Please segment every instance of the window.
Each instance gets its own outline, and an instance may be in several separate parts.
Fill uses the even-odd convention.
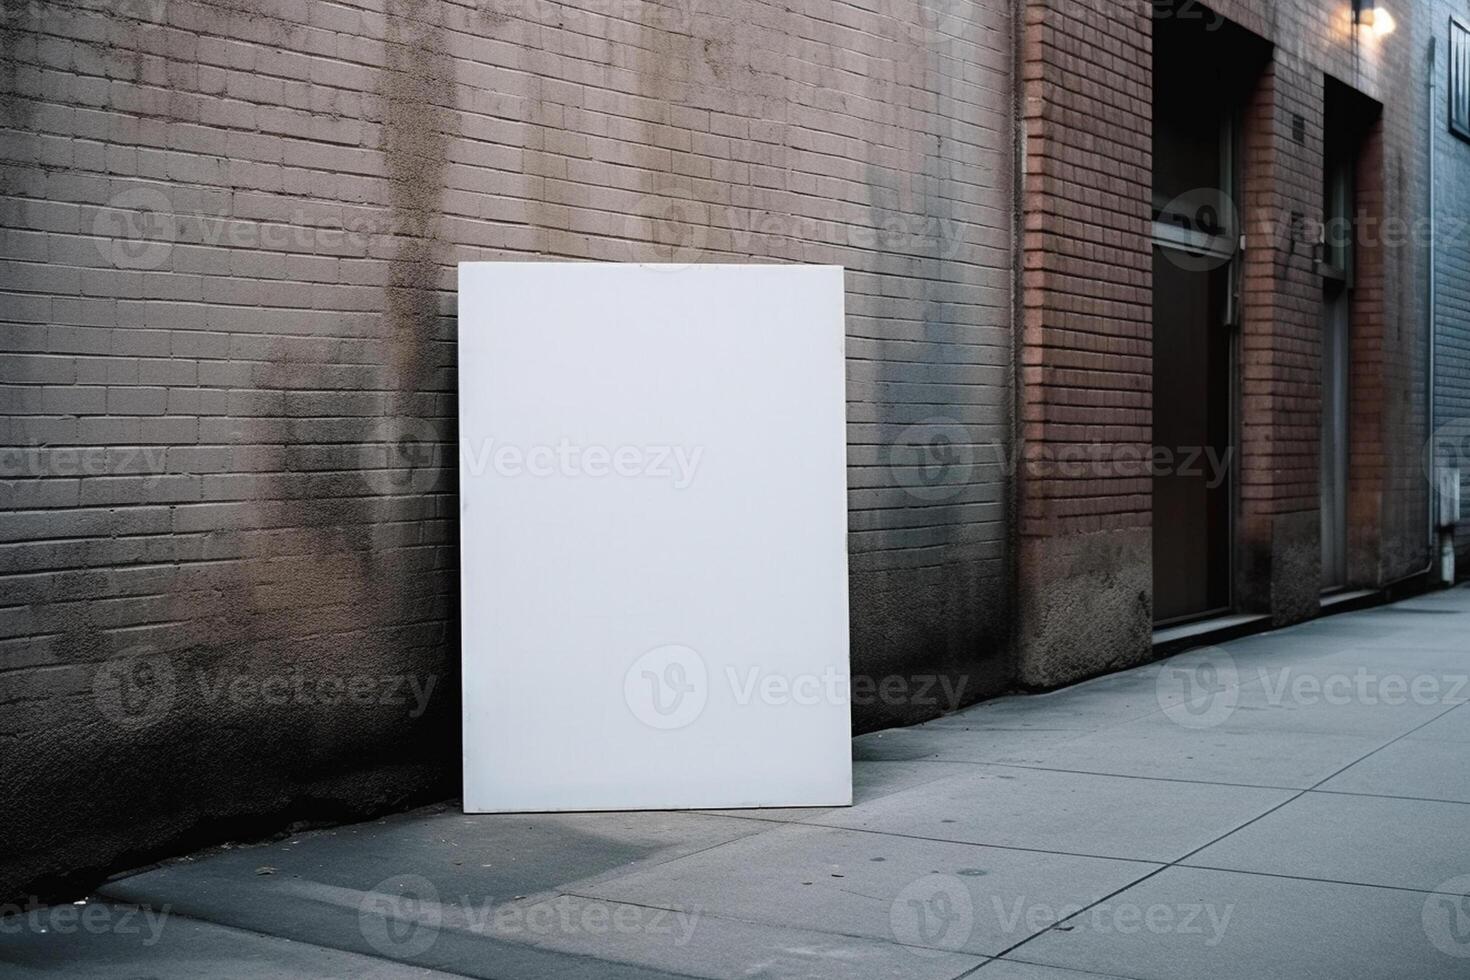
[[[1470,141],[1470,24],[1452,16],[1450,25],[1449,64],[1449,127],[1453,133],[1463,139]]]

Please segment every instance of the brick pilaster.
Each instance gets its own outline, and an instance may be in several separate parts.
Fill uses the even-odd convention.
[[[1022,330],[1019,343],[1018,444],[1024,461],[1019,476],[1019,673],[1022,683],[1047,686],[1134,662],[1148,654],[1151,625],[1151,482],[1145,470],[1115,465],[1063,465],[1066,458],[1143,459],[1151,442],[1151,338],[1152,28],[1147,5],[1101,0],[1028,0],[1022,58],[1025,155]]]
[[[1240,343],[1240,463],[1237,594],[1243,608],[1269,613],[1280,623],[1311,616],[1317,611],[1321,570],[1320,481],[1322,286],[1314,261],[1314,245],[1321,220],[1323,99],[1321,76],[1278,48],[1264,71],[1244,114],[1242,217],[1246,233]]]

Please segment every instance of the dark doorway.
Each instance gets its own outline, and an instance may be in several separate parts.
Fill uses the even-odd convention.
[[[1318,251],[1318,266],[1323,288],[1320,508],[1322,548],[1322,590],[1338,590],[1349,585],[1347,549],[1348,532],[1349,422],[1352,305],[1355,289],[1357,226],[1358,160],[1368,124],[1378,116],[1377,106],[1329,77],[1324,90],[1323,225]]]
[[[1159,17],[1154,25],[1153,186],[1154,279],[1153,284],[1153,569],[1155,622],[1162,625],[1227,612],[1232,608],[1235,494],[1234,461],[1237,361],[1238,260],[1241,234],[1237,188],[1237,115],[1270,50],[1264,41],[1214,16],[1206,18]]]
[[[1154,403],[1155,473],[1153,483],[1155,618],[1165,622],[1226,611],[1230,606],[1232,482],[1230,476],[1233,336],[1223,317],[1229,285],[1229,266],[1204,270],[1189,269],[1189,254],[1158,245],[1154,262]]]
[[[1324,306],[1322,352],[1322,429],[1321,444],[1322,590],[1329,591],[1343,588],[1347,583],[1348,386],[1351,291],[1347,283],[1324,277]]]

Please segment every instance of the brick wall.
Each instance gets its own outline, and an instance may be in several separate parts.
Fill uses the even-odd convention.
[[[1238,554],[1242,557],[1237,579],[1243,603],[1287,623],[1316,613],[1320,586],[1321,543],[1319,505],[1322,344],[1322,283],[1315,269],[1309,218],[1321,222],[1323,175],[1323,104],[1320,76],[1277,47],[1242,115],[1242,217],[1245,233],[1239,343],[1240,429]],[[1306,121],[1299,131],[1296,118]]]
[[[1409,5],[1398,17],[1398,28],[1392,35],[1367,42],[1376,46],[1376,85],[1366,81],[1358,87],[1383,104],[1382,120],[1371,135],[1359,168],[1376,163],[1381,201],[1359,198],[1360,215],[1382,219],[1358,251],[1380,275],[1355,297],[1353,340],[1373,352],[1372,373],[1381,385],[1382,402],[1375,407],[1382,446],[1369,445],[1365,454],[1349,453],[1354,468],[1370,460],[1383,474],[1381,505],[1374,510],[1381,527],[1376,558],[1371,564],[1359,563],[1355,576],[1359,585],[1387,584],[1424,570],[1429,558],[1427,523],[1430,489],[1423,462],[1428,426],[1426,407],[1428,341],[1426,295],[1427,252],[1418,229],[1424,229],[1428,206],[1426,113],[1427,109],[1427,51],[1432,19],[1426,10]],[[1365,368],[1354,354],[1354,379]],[[1353,75],[1333,71],[1336,78],[1353,83]],[[1377,338],[1377,349],[1365,338]]]
[[[965,702],[1003,685],[1009,624],[1006,538],[1013,201],[1010,4],[874,0],[852,5],[741,2],[352,0],[339,3],[149,0],[6,3],[0,83],[3,328],[0,601],[6,845],[0,891],[47,890],[181,846],[310,819],[339,819],[456,791],[457,756],[453,269],[458,260],[543,256],[591,260],[806,261],[848,266],[853,669],[873,679],[943,674]],[[859,703],[858,726],[925,716],[955,705],[900,696]]]
[[[1384,38],[1353,28],[1350,5],[1329,0],[1101,3],[1094,0],[1027,0],[1023,60],[1025,154],[1023,319],[1020,340],[1018,452],[1026,459],[1051,458],[1070,442],[1083,442],[1115,465],[1070,480],[1029,467],[1019,489],[1018,544],[1019,675],[1026,684],[1056,684],[1148,657],[1152,621],[1151,484],[1118,464],[1151,442],[1150,113],[1155,18],[1190,18],[1215,31],[1228,19],[1273,44],[1269,61],[1244,109],[1241,212],[1247,233],[1241,319],[1236,591],[1238,604],[1287,623],[1316,613],[1320,565],[1319,469],[1321,284],[1312,264],[1312,232],[1322,220],[1322,133],[1325,78],[1330,75],[1384,106],[1361,163],[1372,172],[1357,203],[1375,225],[1368,234],[1353,320],[1350,456],[1350,576],[1354,584],[1379,586],[1422,569],[1425,561],[1424,382],[1423,250],[1406,232],[1425,211],[1423,66],[1429,23],[1412,5],[1392,5],[1399,29]]]
[[[1436,321],[1438,352],[1435,426],[1447,455],[1444,461],[1459,464],[1462,474],[1462,512],[1470,517],[1470,512],[1470,437],[1470,143],[1451,134],[1447,125],[1448,33],[1450,15],[1470,23],[1470,3],[1465,0],[1440,0],[1434,12],[1431,26],[1438,43],[1437,62],[1437,94],[1433,104],[1438,173],[1436,177],[1438,204],[1437,300]],[[1462,569],[1470,559],[1470,520],[1461,520],[1456,538]]]
[[[1150,244],[1151,153],[1151,24],[1148,5],[1098,0],[1027,0],[1023,72],[1025,153],[1022,321],[1020,325],[1019,436],[1028,465],[1019,490],[1019,675],[1024,684],[1045,686],[1137,661],[1146,651],[1151,616],[1150,483],[1145,469],[1059,465],[1071,453],[1099,449],[1110,459],[1145,459],[1151,443],[1152,270]]]
[[[5,355],[0,361],[0,643],[7,840],[0,891],[44,889],[175,848],[306,819],[341,819],[455,791],[454,263],[540,256],[595,260],[824,262],[847,265],[853,662],[860,679],[919,681],[857,692],[859,728],[920,718],[1019,682],[1050,686],[1148,658],[1152,620],[1151,477],[1126,465],[1152,444],[1151,127],[1152,0],[1035,0],[966,2],[867,0],[853,6],[697,0],[358,0],[327,4],[184,0],[8,2],[0,36],[0,315]],[[1421,215],[1425,193],[1424,50],[1445,19],[1405,5],[1389,38],[1355,34],[1338,0],[1221,0],[1200,15],[1225,16],[1276,44],[1247,111],[1247,297],[1241,337],[1243,601],[1287,622],[1316,608],[1318,352],[1312,276],[1288,217],[1319,218],[1323,73],[1384,104],[1363,156],[1362,212],[1380,222],[1361,253],[1353,326],[1350,573],[1356,585],[1383,584],[1424,566],[1423,249],[1384,230]],[[1470,350],[1462,237],[1441,252],[1441,418],[1470,408],[1461,379]],[[1441,137],[1443,207],[1455,208],[1462,145]],[[1109,460],[1105,468],[1058,466],[1073,451]]]
[[[1359,158],[1359,266],[1352,314],[1349,393],[1348,575],[1351,585],[1374,587],[1422,571],[1427,561],[1428,484],[1421,465],[1427,432],[1424,407],[1427,342],[1424,307],[1426,251],[1414,233],[1426,212],[1425,64],[1431,17],[1415,5],[1389,5],[1397,28],[1385,37],[1353,26],[1350,5],[1329,0],[1216,0],[1213,9],[1272,42],[1277,108],[1307,117],[1306,139],[1318,147],[1310,154],[1320,165],[1321,119],[1324,77],[1329,75],[1382,105],[1381,117]],[[1271,442],[1272,465],[1259,466],[1243,444],[1241,467],[1255,484],[1254,499],[1274,502],[1242,506],[1246,536],[1237,585],[1249,606],[1283,622],[1313,613],[1310,535],[1321,533],[1317,509],[1318,448],[1311,421],[1314,379],[1320,379],[1320,347],[1308,339],[1310,315],[1303,309],[1293,316],[1299,347],[1286,335],[1272,356],[1276,390],[1286,399],[1290,414],[1279,418],[1260,403],[1281,430],[1254,433],[1258,449]],[[1274,215],[1256,205],[1257,216],[1275,230],[1277,302],[1307,302],[1306,271],[1292,251],[1290,203]],[[1320,191],[1310,194],[1304,183],[1295,193],[1309,229],[1321,221]],[[1278,131],[1283,120],[1259,114],[1254,121]],[[1310,163],[1297,152],[1298,167]]]

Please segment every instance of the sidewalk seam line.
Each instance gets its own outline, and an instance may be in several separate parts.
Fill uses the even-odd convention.
[[[889,946],[905,949],[916,949],[959,956],[975,957],[983,959],[993,958],[985,953],[911,944],[888,939],[809,926],[790,926],[759,919],[753,919],[729,913],[704,910],[692,910],[701,916],[769,929],[778,929],[799,933],[838,937],[870,943],[879,946]],[[595,902],[611,903],[668,912],[690,912],[690,909],[680,909],[667,906],[567,891],[559,893]]]
[[[205,924],[212,927],[318,950],[331,951],[364,958],[398,966],[428,970],[465,980],[478,980],[471,975],[445,968],[426,966],[393,959],[376,953],[366,953],[359,950],[324,944],[315,941],[298,939],[258,929],[222,921],[214,916],[191,912],[180,911],[166,903],[164,907],[170,916]],[[151,908],[153,904],[118,898],[104,896],[104,900],[111,904]]]
[[[1289,805],[1315,789],[1366,759],[1452,712],[1462,705],[1453,705],[1421,724],[1379,746],[1361,757],[1333,772],[1312,786],[1297,792],[1291,797],[1209,842],[1143,877],[1101,898],[1062,920],[1026,938],[1003,951],[997,958],[1001,958],[1041,936],[1054,931],[1062,924],[1078,917],[1091,909],[1169,869],[1177,867],[1194,867],[1183,863],[1198,853]],[[1291,878],[1290,876],[1255,873],[1263,877]],[[1228,873],[1250,873],[1246,872],[1231,872],[1226,869],[1205,869]],[[1359,883],[1358,887],[1376,888],[1389,886],[1365,885]],[[1418,891],[1413,889],[1398,888],[1402,891]],[[1295,878],[1294,880],[1319,880]]]

